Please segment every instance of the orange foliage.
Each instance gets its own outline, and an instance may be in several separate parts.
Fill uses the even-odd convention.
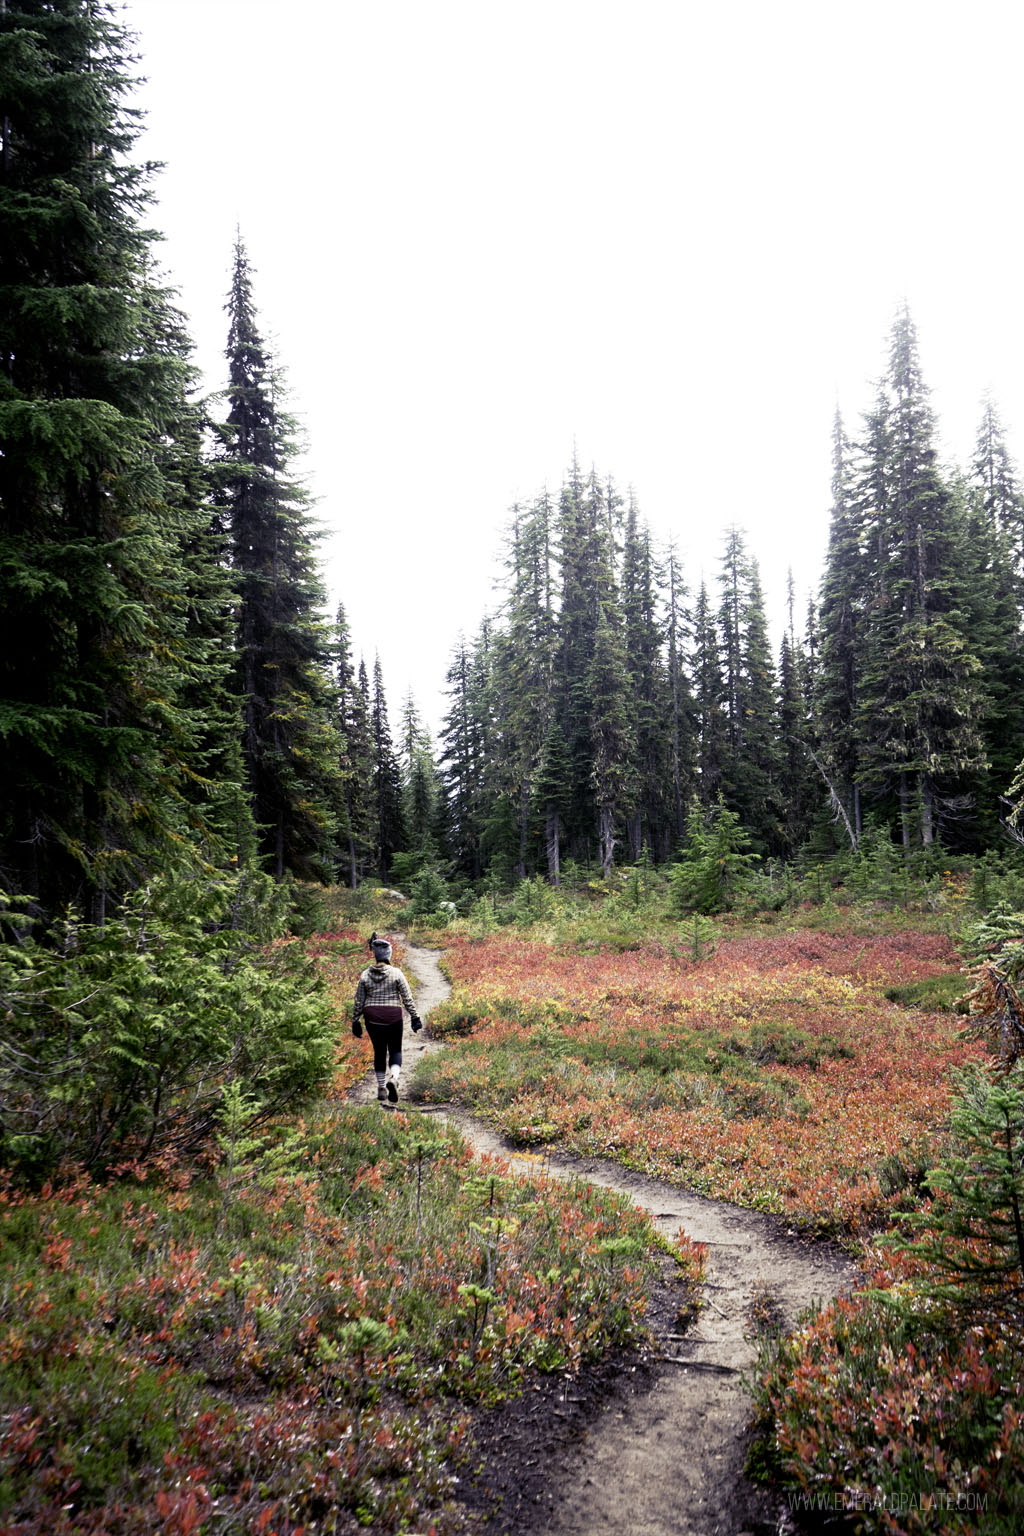
[[[627,953],[574,954],[503,935],[483,940],[453,939],[445,959],[456,988],[452,1003],[477,1017],[471,1037],[450,1042],[449,1087],[462,1100],[493,1110],[505,1128],[526,1141],[531,1122],[579,1152],[612,1156],[651,1174],[675,1179],[713,1195],[781,1212],[808,1226],[856,1229],[884,1218],[931,1155],[930,1140],[949,1103],[948,1070],[977,1054],[978,1046],[964,1042],[957,1017],[905,1010],[885,1000],[883,988],[951,971],[957,963],[948,938],[909,931],[868,937],[800,931],[732,938],[699,966],[655,944]],[[505,1045],[529,1048],[538,1024],[559,1034],[543,1081],[497,1083],[490,1066]],[[637,1048],[645,1048],[646,1078],[634,1071]],[[658,1056],[673,1064],[658,1077]]]

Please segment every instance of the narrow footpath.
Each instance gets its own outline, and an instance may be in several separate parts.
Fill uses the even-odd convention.
[[[743,1473],[751,1404],[740,1377],[755,1361],[749,1310],[755,1298],[770,1297],[787,1328],[807,1306],[826,1301],[853,1283],[854,1265],[834,1246],[798,1238],[781,1220],[693,1194],[603,1161],[553,1157],[544,1159],[544,1171],[554,1178],[581,1178],[629,1196],[669,1238],[680,1230],[708,1247],[707,1278],[699,1320],[682,1338],[669,1334],[660,1340],[660,1366],[636,1392],[624,1394],[591,1424],[565,1469],[531,1517],[532,1536],[753,1536],[780,1531],[780,1512],[767,1494],[748,1483]],[[423,1018],[450,992],[435,951],[405,944],[406,965]],[[494,1130],[448,1107],[443,1110],[477,1151],[501,1155],[515,1168],[537,1174],[537,1157],[519,1158]],[[411,1075],[419,1056],[444,1046],[423,1036],[407,1033],[404,1051],[405,1073]],[[376,1098],[372,1075],[352,1091],[357,1102]]]

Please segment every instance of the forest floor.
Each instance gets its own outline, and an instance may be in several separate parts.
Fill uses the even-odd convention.
[[[707,1272],[698,1319],[684,1328],[668,1279],[655,1292],[648,1318],[653,1342],[644,1352],[620,1355],[566,1383],[561,1377],[479,1417],[475,1437],[482,1464],[464,1481],[463,1502],[476,1513],[486,1536],[766,1536],[787,1529],[786,1513],[774,1495],[744,1477],[751,1405],[742,1376],[755,1364],[758,1322],[792,1327],[801,1311],[853,1285],[855,1269],[850,1257],[830,1243],[799,1237],[781,1219],[696,1195],[600,1160],[517,1154],[490,1128],[449,1107],[436,1105],[419,1112],[442,1113],[456,1123],[476,1151],[502,1157],[512,1167],[557,1178],[584,1178],[630,1197],[670,1239],[682,1228],[690,1239],[707,1245]],[[405,944],[405,954],[418,1007],[425,1018],[450,992],[435,951]],[[408,1078],[422,1055],[444,1047],[424,1033],[406,1036],[403,1075]],[[351,1092],[357,1102],[376,1097],[372,1074]]]

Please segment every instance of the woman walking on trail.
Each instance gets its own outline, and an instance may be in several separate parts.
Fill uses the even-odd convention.
[[[415,1033],[422,1025],[408,982],[401,969],[391,965],[392,945],[374,933],[367,942],[375,961],[361,974],[355,993],[352,1017],[352,1032],[358,1039],[363,1034],[360,1017],[364,1018],[373,1048],[378,1101],[396,1103],[402,1061],[403,1003],[411,1016],[411,1027]]]

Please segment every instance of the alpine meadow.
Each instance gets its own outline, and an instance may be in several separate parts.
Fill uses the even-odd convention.
[[[1024,1520],[1024,495],[995,400],[984,402],[969,463],[944,463],[910,307],[892,317],[885,370],[857,423],[835,416],[827,552],[817,594],[800,612],[792,579],[778,637],[742,513],[728,511],[716,573],[694,579],[674,542],[655,539],[635,495],[567,449],[563,481],[499,510],[501,579],[473,634],[453,635],[436,740],[413,693],[389,701],[376,634],[355,635],[346,605],[329,604],[316,502],[303,473],[303,438],[243,231],[223,256],[224,366],[218,394],[203,392],[187,318],[159,272],[151,166],[139,157],[138,44],[109,0],[4,0],[0,7],[0,738],[0,1536],[466,1536],[567,1536],[575,1525],[568,1478],[603,1483],[592,1449],[616,1414],[642,1413],[669,1376],[696,1398],[728,1375],[736,1433],[695,1446],[671,1420],[656,1421],[672,1456],[736,1469],[654,1523],[618,1510],[632,1533],[1016,1532]],[[793,1316],[751,1258],[736,1295],[716,1288],[714,1243],[657,1223],[684,1191],[726,1221],[742,1212],[776,1248],[851,1278]],[[384,1077],[367,979],[406,978],[428,1027]],[[712,1312],[735,1318],[742,1366],[703,1363],[692,1353]],[[350,592],[365,582],[353,512]]]

